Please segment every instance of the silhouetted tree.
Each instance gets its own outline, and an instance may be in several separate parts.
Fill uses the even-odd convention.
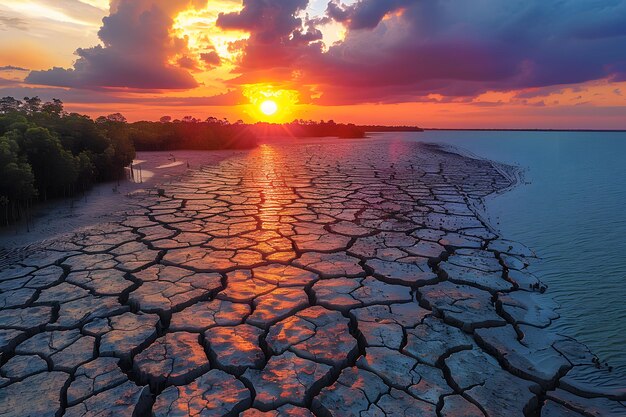
[[[192,116],[185,116],[182,118],[182,122],[189,123],[195,123],[199,122],[199,120]]]
[[[23,103],[19,100],[12,97],[7,97],[0,98],[0,114],[5,114],[19,111]]]
[[[58,117],[62,116],[64,111],[63,104],[61,100],[55,98],[51,102],[47,102],[42,105],[41,110],[42,112],[52,116]]]
[[[24,97],[24,101],[23,105],[25,110],[27,114],[31,115],[36,113],[40,111],[42,103],[42,100],[37,96],[35,96],[30,98],[28,97]]]
[[[124,116],[120,113],[114,113],[107,116],[106,117],[107,121],[111,122],[120,123],[127,123],[127,120],[125,116]]]

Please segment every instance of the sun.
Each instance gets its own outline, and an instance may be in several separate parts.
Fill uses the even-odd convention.
[[[267,116],[271,116],[275,114],[278,110],[278,106],[276,102],[272,100],[266,100],[261,103],[260,108],[261,112]]]
[[[299,93],[295,90],[279,88],[271,84],[264,83],[245,85],[242,91],[243,95],[249,100],[249,104],[245,108],[245,112],[250,116],[257,121],[262,121],[274,123],[285,123],[294,119],[296,112],[296,107],[299,101]]]

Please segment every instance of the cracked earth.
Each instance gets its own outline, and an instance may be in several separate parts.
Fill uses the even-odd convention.
[[[473,208],[484,197],[514,185],[500,166],[419,143],[330,142],[319,145],[272,144],[200,169],[161,186],[165,195],[148,194],[133,198],[126,207],[110,208],[122,213],[119,222],[99,225],[6,257],[0,275],[0,416],[178,416],[339,416],[379,417],[406,416],[470,417],[528,416],[569,417],[626,415],[626,383],[609,378],[611,373],[583,344],[549,330],[557,316],[545,286],[526,270],[534,255],[526,246],[500,238]]]

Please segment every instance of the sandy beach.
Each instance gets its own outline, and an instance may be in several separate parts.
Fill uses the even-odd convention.
[[[331,140],[294,143],[272,141],[246,152],[177,152],[138,154],[144,183],[122,183],[116,192],[96,188],[67,215],[67,202],[58,202],[57,212],[37,219],[31,235],[4,233],[0,245],[12,250],[27,244],[27,249],[7,253],[4,268],[0,270],[0,410],[13,410],[11,415],[63,416],[410,416],[622,416],[626,413],[624,381],[612,379],[610,371],[585,345],[550,329],[558,317],[548,289],[528,268],[535,256],[531,249],[497,234],[476,208],[483,199],[515,185],[505,166],[422,143],[362,141],[358,144]]]

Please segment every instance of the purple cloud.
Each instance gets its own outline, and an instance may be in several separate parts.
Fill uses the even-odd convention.
[[[320,102],[328,104],[371,102],[411,101],[432,93],[450,96],[473,96],[491,90],[504,91],[564,84],[572,84],[605,78],[624,80],[626,72],[626,0],[559,1],[551,0],[454,2],[438,0],[361,0],[349,7],[337,1],[330,1],[327,11],[328,17],[345,23],[349,29],[346,39],[321,56],[309,57],[303,65],[308,83],[320,85],[324,93]]]

